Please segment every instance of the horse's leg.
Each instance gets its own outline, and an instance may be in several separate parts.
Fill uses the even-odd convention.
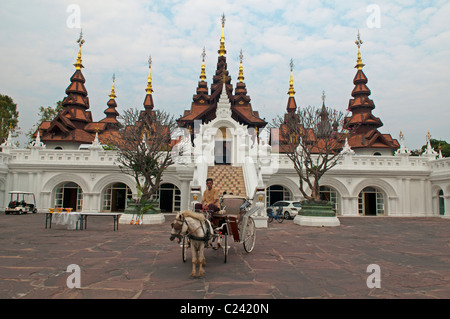
[[[199,277],[203,277],[205,272],[203,269],[203,267],[206,263],[205,257],[204,256],[204,252],[205,244],[203,241],[200,245],[198,260],[199,268]]]
[[[191,240],[191,245],[192,263],[192,271],[190,275],[192,277],[196,277],[196,265],[198,261],[197,251],[196,248],[197,244],[196,242]]]

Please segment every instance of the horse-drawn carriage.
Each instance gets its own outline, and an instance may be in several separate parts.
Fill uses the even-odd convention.
[[[252,214],[256,213],[257,207],[250,208],[251,204],[250,200],[243,196],[223,195],[220,199],[220,210],[217,212],[208,211],[194,212],[187,211],[177,214],[175,220],[172,224],[171,240],[178,238],[182,248],[182,259],[185,263],[188,248],[191,246],[193,262],[193,272],[190,276],[195,276],[195,264],[200,264],[200,276],[203,275],[202,267],[205,263],[203,252],[205,247],[223,251],[224,261],[226,264],[229,250],[228,237],[232,237],[234,242],[242,243],[245,251],[249,253],[254,249],[256,238],[256,229]]]

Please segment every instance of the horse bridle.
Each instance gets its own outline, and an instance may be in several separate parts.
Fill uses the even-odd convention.
[[[178,231],[178,234],[172,234],[171,236],[171,240],[172,240],[176,237],[180,239],[182,238],[181,233],[183,226],[185,223],[189,230],[189,225],[188,225],[186,220],[183,215],[180,215],[180,219],[178,219],[178,215],[174,222],[171,223],[171,227],[177,231]]]
[[[187,232],[186,234],[190,239],[206,241],[209,240],[210,235],[208,226],[206,227],[207,231],[203,230],[205,234],[205,238],[199,238],[189,234],[189,225],[184,215],[180,215],[180,219],[178,219],[178,215],[174,222],[171,223],[171,227],[179,232],[177,233],[179,234],[172,234],[171,236],[171,240],[172,240],[176,237],[181,241],[182,238],[181,233],[183,226],[183,224],[186,224],[187,228]],[[191,233],[195,233],[196,230],[201,227],[203,228],[203,224],[201,223],[200,222],[200,226]]]

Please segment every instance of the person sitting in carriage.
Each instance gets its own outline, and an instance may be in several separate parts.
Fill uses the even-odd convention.
[[[195,204],[195,211],[199,210],[209,212],[210,214],[214,214],[216,212],[220,210],[219,205],[219,193],[217,189],[213,187],[213,179],[209,177],[206,181],[207,189],[206,189],[203,194],[202,201],[203,202]]]

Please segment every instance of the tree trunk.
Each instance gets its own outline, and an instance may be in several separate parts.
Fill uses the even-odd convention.
[[[315,202],[319,202],[320,200],[320,189],[319,184],[317,180],[315,180],[313,186],[311,196]]]

